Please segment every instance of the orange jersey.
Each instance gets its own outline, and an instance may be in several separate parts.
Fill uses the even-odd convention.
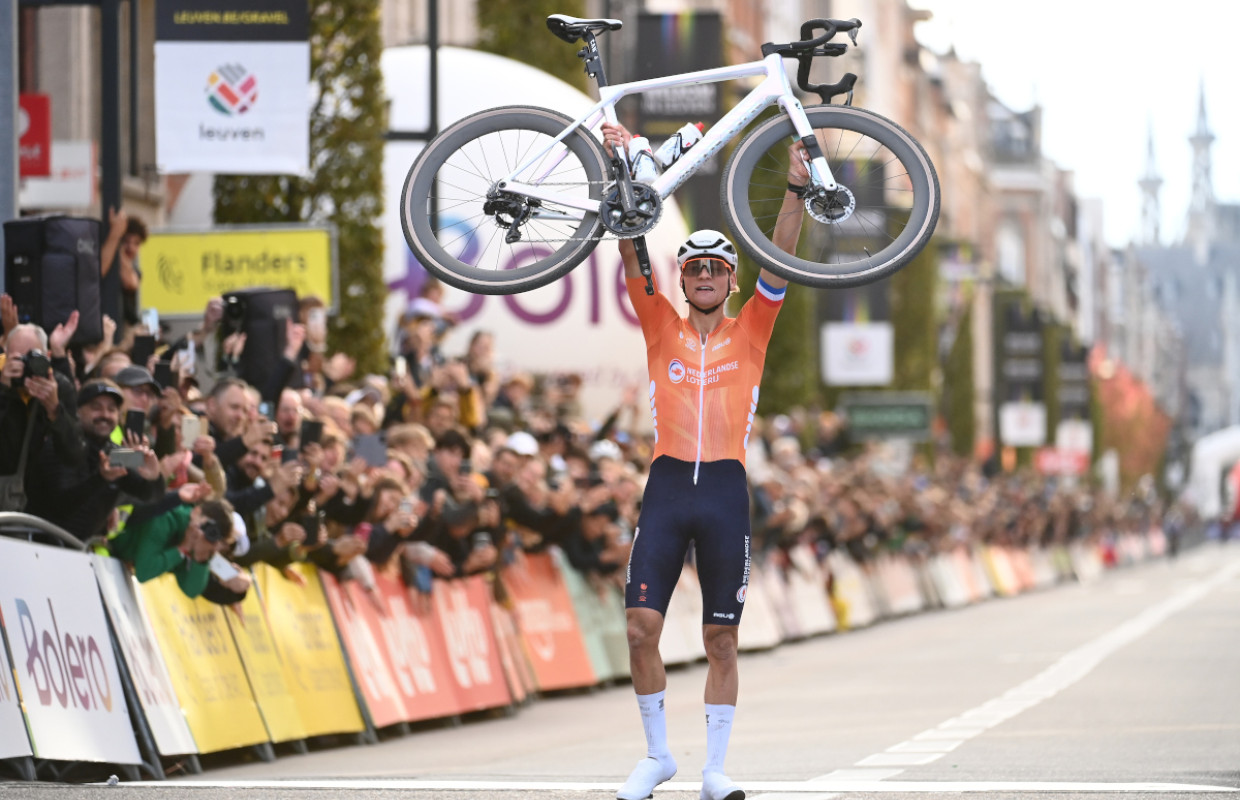
[[[645,278],[626,279],[629,296],[641,325],[647,348],[650,402],[655,430],[655,457],[662,455],[693,463],[734,459],[743,463],[757,405],[767,346],[785,291],[760,284],[735,318],[726,318],[707,337],[701,337],[662,293],[645,294]]]

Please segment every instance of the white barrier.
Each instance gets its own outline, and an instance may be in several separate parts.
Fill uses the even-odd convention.
[[[33,754],[20,704],[16,685],[13,680],[14,674],[3,646],[0,646],[0,759],[32,756]]]
[[[811,636],[832,632],[838,627],[834,612],[831,607],[826,589],[826,576],[809,545],[798,545],[789,552],[791,567],[787,573],[788,594],[797,619],[800,635]]]
[[[782,636],[776,608],[776,599],[780,590],[776,580],[770,576],[768,568],[754,561],[751,565],[748,589],[745,596],[743,622],[738,632],[738,646],[741,651],[764,650],[777,646],[782,640]]]
[[[0,611],[13,660],[35,756],[44,759],[136,764],[141,762],[100,597],[88,555],[0,538]]]
[[[164,658],[157,646],[147,617],[140,609],[132,581],[119,560],[94,554],[91,559],[98,584],[132,678],[138,699],[151,730],[158,752],[162,755],[180,755],[198,752],[184,715],[178,702]]]
[[[836,607],[840,609],[839,616],[839,624],[842,629],[848,629],[864,627],[874,622],[879,616],[877,607],[873,600],[868,578],[858,565],[842,551],[836,550],[828,555],[827,560],[833,579],[833,591]]]

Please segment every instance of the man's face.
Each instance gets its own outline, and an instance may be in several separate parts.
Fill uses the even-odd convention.
[[[226,438],[231,438],[241,434],[247,415],[247,403],[245,391],[240,386],[231,386],[218,397],[209,398],[207,402],[207,414],[210,420]]]
[[[28,352],[35,349],[39,349],[40,342],[36,334],[26,328],[18,328],[12,332],[5,346],[5,351],[9,359],[18,359],[22,357]]]
[[[130,409],[137,410],[147,413],[158,398],[150,386],[145,384],[140,386],[130,387],[121,387],[126,400],[126,407]]]
[[[433,406],[429,413],[425,422],[426,426],[433,436],[437,436],[450,428],[455,422],[455,416],[452,408],[448,405],[437,404]]]
[[[123,258],[131,261],[137,258],[142,241],[141,237],[135,234],[126,234],[122,239],[120,245],[120,252]]]
[[[255,480],[262,474],[263,468],[270,458],[270,448],[265,442],[250,450],[237,461],[238,465],[251,482]]]
[[[492,463],[492,470],[500,484],[505,484],[514,480],[520,468],[522,456],[510,450],[505,449],[498,452],[495,456]]]
[[[454,447],[446,447],[434,450],[433,457],[437,465],[444,475],[451,478],[459,474],[460,467],[464,459],[464,454],[459,450]]]
[[[710,308],[718,305],[726,300],[731,289],[734,273],[723,260],[711,258],[700,258],[687,261],[682,272],[682,286],[689,302],[698,308]]]
[[[302,415],[302,402],[300,394],[293,391],[285,390],[281,395],[276,414],[276,420],[280,433],[287,438],[298,433]]]
[[[115,399],[107,395],[100,395],[78,408],[78,416],[84,432],[93,437],[100,439],[107,439],[118,425],[120,412],[120,408]]]

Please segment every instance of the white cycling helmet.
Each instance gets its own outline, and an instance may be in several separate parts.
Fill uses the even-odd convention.
[[[736,269],[738,260],[736,250],[732,243],[722,234],[714,230],[704,229],[693,233],[679,249],[677,257],[677,266],[682,269],[686,261],[696,258],[716,258],[724,260],[732,269]]]

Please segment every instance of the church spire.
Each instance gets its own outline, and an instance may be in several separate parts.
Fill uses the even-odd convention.
[[[1200,248],[1208,246],[1213,238],[1215,206],[1212,186],[1211,149],[1215,136],[1210,132],[1206,114],[1204,84],[1204,79],[1201,83],[1198,115],[1196,132],[1188,138],[1193,150],[1192,190],[1185,241]]]
[[[1147,158],[1147,162],[1144,175],[1138,182],[1142,195],[1140,243],[1147,246],[1158,246],[1160,237],[1159,224],[1160,214],[1158,193],[1163,181],[1158,174],[1154,152],[1152,119],[1149,124]]]

